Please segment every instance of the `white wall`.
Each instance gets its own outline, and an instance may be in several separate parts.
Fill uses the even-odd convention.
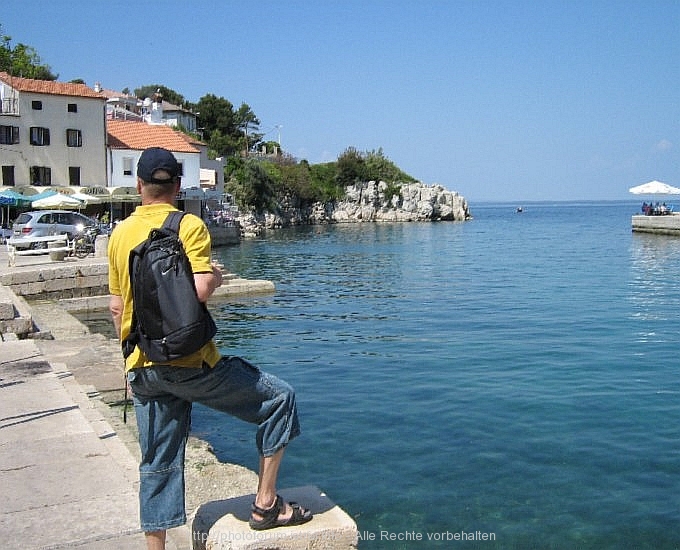
[[[53,186],[69,186],[69,167],[80,167],[80,186],[106,185],[105,110],[105,100],[91,98],[19,92],[19,116],[0,114],[0,125],[19,126],[20,143],[11,145],[0,144],[0,166],[14,166],[15,186],[30,185],[30,166],[50,167],[51,171],[51,182]],[[30,145],[30,127],[48,127],[50,134],[50,145],[38,146]],[[67,147],[66,129],[80,130],[82,134],[82,147]],[[42,110],[32,109],[33,100],[42,101]],[[67,105],[74,102],[77,106],[77,113],[68,112]]]
[[[138,150],[120,149],[110,149],[111,159],[111,168],[110,181],[109,185],[113,187],[126,186],[136,187],[136,166],[142,151]],[[181,153],[177,152],[173,154],[183,166],[182,188],[200,187],[200,159],[198,153]],[[124,174],[125,158],[131,159],[131,175]]]

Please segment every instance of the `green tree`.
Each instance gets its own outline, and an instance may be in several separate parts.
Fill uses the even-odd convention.
[[[260,122],[253,111],[246,103],[243,102],[235,114],[235,119],[238,129],[243,132],[243,140],[245,155],[246,156],[253,146],[260,142],[263,136],[263,134],[257,132],[259,129]]]
[[[233,173],[226,186],[226,190],[233,195],[240,209],[253,211],[258,213],[266,211],[275,211],[277,207],[275,187],[275,183],[262,164],[255,160],[248,160],[240,164]]]
[[[364,176],[366,181],[383,181],[390,184],[399,182],[404,183],[417,181],[414,178],[405,173],[384,155],[381,147],[376,151],[367,152],[363,157],[365,170]]]
[[[236,123],[233,106],[228,100],[222,97],[218,97],[213,94],[207,94],[199,99],[196,105],[198,120],[202,128],[208,135],[214,131],[219,130],[225,133],[232,133],[236,127]]]
[[[348,147],[338,158],[337,162],[336,183],[342,187],[355,184],[360,181],[366,181],[365,175],[366,171],[365,163],[363,155],[355,147]]]
[[[297,204],[301,206],[310,204],[318,199],[318,198],[312,186],[312,179],[308,164],[298,163],[300,164],[289,164],[280,166],[280,174],[281,190],[286,194],[296,199]]]
[[[307,165],[310,173],[310,185],[317,200],[324,202],[331,202],[340,199],[344,194],[344,186],[338,184],[337,175],[337,163],[331,162],[312,165]]]
[[[53,74],[49,65],[43,64],[40,57],[34,49],[30,46],[20,43],[13,47],[11,45],[11,36],[0,34],[0,65],[0,70],[15,76],[40,80],[48,80],[52,81],[57,79],[58,75]],[[0,24],[0,33],[2,32],[2,27]]]
[[[142,99],[149,98],[153,99],[156,93],[161,93],[162,99],[176,106],[182,106],[191,109],[192,105],[188,102],[185,99],[181,94],[163,85],[157,84],[152,84],[143,86],[134,90],[135,97]]]
[[[211,94],[207,94],[199,99],[195,106],[197,114],[199,128],[203,136],[203,140],[207,142],[211,153],[217,156],[229,157],[237,154],[241,141],[241,135],[239,131],[233,106],[227,99]]]

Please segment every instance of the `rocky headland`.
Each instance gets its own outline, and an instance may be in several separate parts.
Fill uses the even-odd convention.
[[[339,223],[384,222],[449,221],[464,221],[472,218],[465,198],[456,192],[448,190],[438,184],[411,183],[395,186],[382,182],[370,181],[363,183],[347,186],[343,200],[326,203],[317,202],[307,207],[302,207],[291,200],[284,201],[277,212],[258,215],[254,214],[242,214],[238,219],[245,235],[257,235],[266,230],[294,226]]]

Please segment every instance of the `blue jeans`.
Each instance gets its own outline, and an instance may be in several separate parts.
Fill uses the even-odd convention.
[[[139,500],[141,527],[144,532],[159,531],[186,524],[184,468],[185,446],[189,432],[192,402],[196,402],[237,417],[247,422],[257,424],[256,445],[261,456],[271,456],[283,448],[300,433],[294,391],[287,383],[262,371],[239,357],[224,357],[213,367],[193,368],[166,366],[154,366],[129,370],[127,377],[132,389],[141,451]]]

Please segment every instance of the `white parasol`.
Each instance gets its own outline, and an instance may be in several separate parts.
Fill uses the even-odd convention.
[[[104,198],[94,195],[83,193],[76,192],[68,196],[81,201],[85,205],[89,205],[100,204],[104,202]]]
[[[638,195],[675,195],[680,194],[680,189],[659,181],[654,180],[647,183],[636,186],[629,189],[630,193]]]
[[[53,195],[36,200],[31,203],[33,208],[42,209],[78,209],[84,206],[82,202],[68,195],[64,195],[60,193],[55,193]]]

